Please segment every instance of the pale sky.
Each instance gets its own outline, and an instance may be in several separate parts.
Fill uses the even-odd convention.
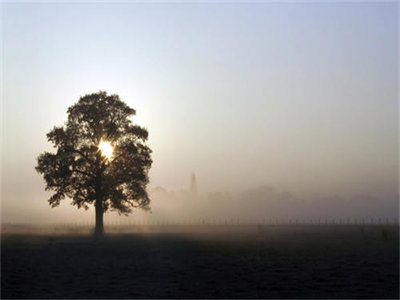
[[[225,191],[238,192],[245,189],[267,184],[305,196],[341,196],[370,195],[375,197],[398,196],[398,6],[396,2],[314,3],[121,3],[2,3],[2,59],[3,67],[2,130],[2,221],[39,220],[73,211],[68,200],[59,208],[51,210],[46,201],[51,193],[44,192],[44,180],[35,172],[36,158],[41,152],[52,149],[45,136],[54,125],[62,125],[67,117],[66,110],[83,95],[101,90],[116,94],[137,111],[136,122],[148,128],[154,163],[150,173],[150,188],[160,186],[174,190],[188,187],[191,171],[196,173],[200,192]]]

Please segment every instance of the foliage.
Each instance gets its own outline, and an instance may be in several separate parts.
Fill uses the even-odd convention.
[[[72,204],[80,208],[88,209],[88,205],[101,202],[103,211],[115,210],[122,214],[129,214],[134,207],[148,210],[150,201],[146,189],[148,181],[148,171],[152,164],[151,155],[151,150],[146,144],[148,133],[146,129],[132,123],[130,117],[135,115],[136,111],[120,100],[119,95],[107,95],[105,91],[82,96],[77,103],[68,108],[68,119],[64,126],[53,128],[47,135],[48,140],[53,143],[57,153],[45,152],[38,157],[37,171],[42,174],[46,183],[46,189],[55,191],[48,201],[52,207],[58,206],[61,200],[67,197],[72,199]],[[113,148],[113,156],[109,159],[105,158],[98,149],[100,141],[109,141]]]

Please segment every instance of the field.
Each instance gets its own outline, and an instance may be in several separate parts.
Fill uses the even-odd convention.
[[[392,299],[399,298],[399,251],[398,226],[388,225],[350,225],[232,226],[211,226],[188,226],[137,228],[131,232],[118,233],[114,230],[102,239],[96,239],[83,231],[71,233],[59,232],[35,234],[3,232],[1,250],[1,298],[8,298],[275,298],[327,298],[387,298]]]

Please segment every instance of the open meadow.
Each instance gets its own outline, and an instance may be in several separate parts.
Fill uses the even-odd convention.
[[[135,227],[119,233],[114,227],[103,239],[96,239],[85,231],[32,233],[23,232],[17,233],[3,232],[1,250],[1,298],[8,298],[308,298],[389,298],[399,298],[399,251],[398,226],[390,225],[281,225],[193,226],[169,226]]]

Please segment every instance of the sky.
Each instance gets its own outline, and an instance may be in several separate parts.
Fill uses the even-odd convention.
[[[377,198],[398,197],[398,51],[398,3],[394,2],[220,3],[2,3],[2,149],[1,183],[2,221],[9,222],[88,218],[86,214],[69,205],[68,199],[58,209],[51,209],[46,201],[52,193],[44,191],[44,180],[34,169],[39,153],[53,150],[45,135],[55,125],[62,125],[67,119],[67,108],[78,101],[80,96],[102,90],[117,94],[138,113],[133,121],[149,129],[149,144],[153,151],[149,189],[161,186],[169,190],[188,189],[191,173],[195,172],[200,193],[206,194],[218,191],[233,193],[266,185],[294,193],[305,199],[318,197],[332,201],[334,195],[351,198],[361,195]]]

